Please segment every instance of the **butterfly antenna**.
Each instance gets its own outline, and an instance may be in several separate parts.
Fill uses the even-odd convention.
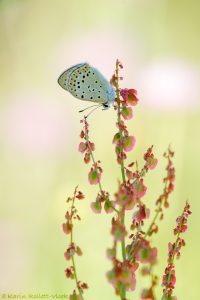
[[[84,111],[89,109],[90,108],[99,106],[99,104],[95,104],[97,105],[93,105],[88,107],[84,109],[79,111],[79,113],[85,112]]]
[[[90,115],[96,110],[103,105],[101,104],[97,106],[95,104],[96,107],[89,112],[86,116],[83,117],[86,119],[90,116],[88,115]]]

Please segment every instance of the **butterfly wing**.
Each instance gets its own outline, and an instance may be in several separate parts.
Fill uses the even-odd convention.
[[[110,84],[100,72],[86,63],[82,64],[78,64],[68,69],[59,77],[58,82],[60,86],[71,93],[75,97],[81,100],[95,102],[109,105],[113,103],[115,98],[115,92],[113,88]]]
[[[71,76],[75,70],[76,70],[85,64],[83,64],[82,62],[82,64],[78,64],[73,66],[70,68],[66,70],[59,76],[58,81],[59,85],[64,89],[70,92],[69,86],[70,88],[69,82],[71,78]]]

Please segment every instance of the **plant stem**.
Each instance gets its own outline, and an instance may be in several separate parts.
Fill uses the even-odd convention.
[[[119,101],[117,103],[117,120],[119,128],[120,142],[120,152],[122,152],[122,146],[121,141],[122,143],[123,133],[120,125],[121,119],[121,105]],[[117,59],[116,66],[116,96],[118,100],[120,99],[119,88],[119,63]],[[121,172],[122,180],[124,184],[126,183],[125,172],[124,164],[124,160],[123,157],[120,164],[121,168]],[[126,261],[125,239],[126,238],[123,238],[123,239],[121,242],[121,248],[123,261]],[[122,300],[126,298],[126,290],[125,285],[122,285],[121,294],[120,296]],[[122,206],[122,208],[120,212],[122,225],[123,224],[125,223],[125,211]]]
[[[148,229],[145,234],[144,238],[146,238],[149,234],[153,224],[154,224],[158,217],[160,212],[160,208],[162,207],[163,200],[162,200],[159,205],[160,206],[156,209],[156,213]]]
[[[86,130],[85,131],[85,136],[87,143],[90,153],[94,166],[96,166],[96,162],[94,158],[94,157],[90,144],[88,134]],[[98,172],[97,171],[97,176],[99,188],[102,193],[103,191],[102,186],[100,180]]]
[[[96,162],[91,148],[88,135],[87,131],[85,129],[85,136],[87,143],[89,149],[93,164],[95,165],[93,166],[96,166]],[[97,176],[99,188],[100,192],[103,193],[103,190],[101,182],[99,176],[98,172],[97,171]],[[118,214],[119,214],[119,212],[111,203],[110,201],[110,203],[111,205],[113,210]]]
[[[177,244],[178,244],[181,232],[179,230],[175,244],[174,251],[172,258],[170,261],[170,264],[174,266],[174,261],[176,253]],[[167,280],[168,285],[171,279],[171,271],[170,270]],[[166,299],[165,296],[166,298],[166,293],[164,292],[161,299],[162,300]]]
[[[116,84],[116,94],[118,100],[120,98],[119,91],[119,82],[118,84],[119,77],[119,65],[117,60],[116,65],[116,79],[117,77]],[[122,159],[122,161],[120,165],[121,165],[121,170],[122,180],[124,184],[126,181],[125,176],[124,159]],[[121,120],[121,106],[119,101],[117,104],[117,114],[118,124],[120,124]],[[120,126],[119,127],[120,143],[120,150],[122,153],[122,147],[121,143],[123,136],[122,130]]]
[[[154,224],[158,217],[160,212],[161,212],[161,208],[163,204],[164,200],[164,199],[163,197],[159,204],[158,209],[157,207],[155,215],[148,229],[145,234],[144,238],[145,238],[149,235],[152,225]],[[166,180],[164,187],[163,194],[161,195],[164,195],[166,191],[167,187],[167,182]]]
[[[78,283],[78,279],[77,274],[75,262],[74,256],[73,254],[71,258],[72,260],[73,269],[74,273],[74,276],[76,283],[77,288],[79,292],[81,299],[82,300],[84,300],[82,291],[79,287]],[[76,187],[74,194],[71,207],[71,216],[72,214],[72,213],[74,206],[75,197],[77,188]],[[72,246],[73,243],[73,227],[72,227],[70,235],[70,242]]]

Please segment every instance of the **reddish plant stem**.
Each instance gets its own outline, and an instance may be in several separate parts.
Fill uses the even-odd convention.
[[[88,134],[86,129],[85,132],[85,136],[87,143],[90,153],[94,166],[96,166],[96,164],[92,150],[90,144]],[[99,189],[102,193],[103,191],[99,175],[98,170],[97,172],[97,176],[99,188]]]
[[[160,211],[161,208],[164,200],[162,200],[159,204],[158,209],[157,207],[155,215],[150,225],[145,234],[144,238],[146,238],[149,234],[153,225],[156,221],[159,215]]]
[[[90,153],[94,167],[96,168],[97,163],[96,162],[91,148],[89,139],[88,134],[86,129],[85,132],[85,136],[89,151],[90,151]],[[103,190],[99,175],[98,170],[97,172],[97,176],[99,188],[100,191],[103,195]],[[111,203],[110,201],[110,203],[114,211],[118,214],[119,214],[119,212]]]
[[[175,244],[175,248],[171,261],[171,265],[174,265],[174,260],[175,258],[177,245],[179,241],[179,239],[181,232],[179,232],[177,236],[177,238]],[[161,300],[165,300],[167,296],[165,291],[164,293],[163,291],[163,294]],[[170,270],[169,275],[167,281],[169,283],[171,279],[171,272]]]
[[[83,295],[78,283],[79,282],[78,279],[76,268],[74,256],[73,254],[71,258],[72,260],[73,269],[74,273],[74,276],[77,288],[79,292],[81,299],[82,300],[84,300]],[[76,193],[78,185],[75,189],[72,201],[71,210],[71,215],[72,217],[72,212],[74,207],[74,203],[76,195]],[[73,225],[70,233],[70,241],[71,245],[73,244]]]

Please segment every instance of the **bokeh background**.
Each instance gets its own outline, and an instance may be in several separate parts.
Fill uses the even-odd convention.
[[[0,0],[0,70],[1,74],[0,95],[1,110],[0,115],[0,194],[0,293],[69,293],[73,288],[73,284],[66,280],[64,273],[67,264],[63,256],[67,243],[67,239],[62,232],[61,227],[66,209],[66,197],[72,194],[77,183],[87,198],[78,204],[82,220],[75,230],[75,238],[85,254],[77,262],[80,279],[88,282],[90,288],[85,295],[87,300],[116,299],[112,287],[106,282],[105,273],[112,266],[106,258],[105,249],[113,244],[110,234],[110,216],[102,214],[98,216],[91,213],[90,204],[98,191],[97,187],[89,186],[87,178],[88,166],[83,163],[83,159],[77,149],[81,127],[79,110],[88,105],[77,100],[58,86],[57,79],[62,71],[74,64],[86,61],[95,66],[109,79],[113,74],[116,57],[125,64],[121,75],[124,76],[123,87],[132,87],[138,90],[140,101],[134,112],[134,119],[130,123],[129,129],[137,138],[137,145],[129,161],[137,159],[142,164],[142,156],[147,147],[153,144],[155,153],[159,160],[158,168],[145,178],[149,188],[145,201],[152,209],[157,196],[162,192],[162,179],[164,175],[165,162],[162,155],[170,143],[175,152],[175,164],[177,173],[176,188],[171,200],[171,208],[166,211],[165,219],[160,226],[160,235],[153,237],[153,243],[159,246],[159,263],[154,271],[161,277],[166,264],[168,241],[173,240],[172,229],[174,228],[176,216],[180,214],[186,199],[190,199],[193,214],[189,222],[189,230],[185,235],[187,246],[183,250],[181,260],[177,261],[177,283],[175,294],[182,300],[190,299],[195,300],[199,299],[199,270],[200,266],[199,215],[200,206],[199,202],[200,122],[200,41],[199,36],[200,20],[199,16],[200,4],[199,0],[112,0],[108,1],[83,0],[60,0],[56,1],[44,0]],[[116,189],[120,175],[112,143],[112,137],[115,131],[115,114],[111,109],[103,112],[99,110],[90,117],[91,138],[96,144],[95,156],[102,161],[104,171],[103,178],[103,187],[113,193]],[[148,286],[148,282],[138,276],[137,291],[129,299],[139,299],[142,284]],[[161,295],[161,280],[157,292],[157,300]]]

